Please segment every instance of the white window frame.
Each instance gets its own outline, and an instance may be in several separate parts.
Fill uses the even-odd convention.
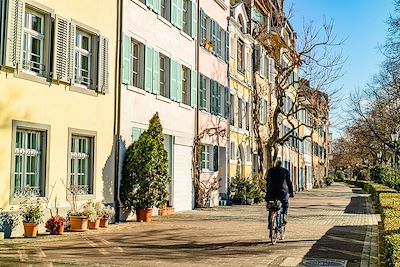
[[[236,143],[234,142],[230,142],[230,159],[231,161],[235,161],[237,159],[236,152]]]
[[[182,29],[185,33],[190,35],[191,33],[191,0],[183,0],[183,8],[182,13],[183,11],[182,25]]]
[[[213,146],[204,144],[202,144],[201,147],[201,155],[200,160],[201,158],[201,164],[200,164],[202,172],[212,172],[213,170]],[[204,167],[201,166],[205,165],[204,166]],[[203,150],[204,147],[204,152]],[[204,158],[203,156],[204,154]]]
[[[164,97],[169,98],[171,94],[169,84],[170,70],[169,72],[170,59],[169,57],[161,53],[159,53],[159,94]],[[161,63],[163,58],[164,61],[163,68]]]
[[[70,137],[69,158],[70,162],[69,169],[69,186],[75,190],[78,195],[86,195],[93,194],[93,187],[94,181],[93,177],[94,155],[94,137],[88,136],[72,133]],[[79,150],[79,140],[85,140],[85,148],[83,152]],[[78,165],[82,160],[85,166],[85,172],[79,172]],[[79,178],[80,174],[84,176],[84,183],[79,185]]]
[[[74,51],[74,75],[73,79],[75,84],[87,88],[91,88],[92,83],[91,81],[92,75],[91,71],[92,65],[91,67],[92,61],[92,47],[93,37],[91,34],[77,28],[75,36]],[[87,82],[84,81],[83,77],[81,77],[82,69],[82,58],[83,56],[88,58],[88,67],[87,74],[88,72]],[[88,50],[82,48],[82,37],[87,37],[89,42],[88,45]],[[78,76],[77,73],[81,75]]]
[[[34,67],[34,64],[39,64],[40,66],[44,66],[44,52],[45,30],[45,15],[41,13],[35,11],[29,8],[25,8],[25,13],[23,17],[23,25],[22,48],[22,54],[21,58],[22,68],[26,71],[32,74],[43,76],[44,69],[40,68],[38,69]],[[32,44],[32,39],[36,39],[40,41],[40,55],[34,55],[31,50]],[[41,23],[40,27],[41,32],[38,32],[32,29],[32,20],[33,16],[39,17],[41,19]],[[31,59],[32,55],[39,57],[39,62],[32,63]]]
[[[190,105],[191,103],[191,70],[185,66],[183,64],[182,66],[182,102],[187,105]]]
[[[144,64],[144,45],[140,42],[132,38],[131,39],[131,54],[130,63],[131,67],[130,80],[130,84],[135,87],[143,89],[144,87],[143,80],[144,74],[143,76],[144,70],[143,68]],[[136,79],[136,83],[134,82],[134,78],[135,74],[137,76]],[[135,55],[135,47],[137,47],[137,55]],[[136,65],[134,63],[135,63],[136,60]],[[136,69],[135,71],[135,65]]]

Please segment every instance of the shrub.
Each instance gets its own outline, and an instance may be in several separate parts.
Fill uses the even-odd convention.
[[[400,234],[391,234],[386,236],[385,236],[384,240],[385,244],[385,250],[386,266],[391,267],[400,267]]]
[[[266,181],[261,174],[257,174],[252,177],[252,182],[255,186],[254,199],[255,203],[259,203],[263,201],[264,201],[265,197],[266,183]]]
[[[91,201],[87,201],[83,206],[82,214],[87,217],[89,221],[93,222],[100,218],[97,212],[96,205],[94,202]]]
[[[164,147],[163,129],[157,112],[150,121],[149,128],[140,135],[139,139],[129,146],[125,154],[122,171],[121,194],[121,199],[125,208],[131,209],[150,208],[154,207],[165,206],[168,196],[168,186],[171,181],[171,177],[168,173],[168,157],[167,152]]]
[[[345,179],[345,175],[343,171],[339,170],[338,172],[337,170],[334,178],[335,181],[339,182],[343,182]]]
[[[325,181],[327,186],[330,186],[334,181],[334,177],[332,176],[328,176],[326,177],[326,181]]]
[[[115,213],[115,211],[114,207],[110,206],[103,206],[102,210],[100,212],[99,216],[104,219],[108,219],[112,217]]]
[[[3,232],[7,230],[11,231],[16,228],[19,224],[20,223],[19,218],[19,214],[12,210],[8,211],[3,211],[1,208],[0,211],[0,231],[4,231]]]
[[[234,204],[244,204],[244,203],[246,200],[246,186],[247,182],[246,181],[247,179],[238,175],[231,178],[230,189],[231,187],[231,198]]]

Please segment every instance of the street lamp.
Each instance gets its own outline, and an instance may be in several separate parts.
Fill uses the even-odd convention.
[[[397,168],[397,144],[399,136],[399,134],[397,130],[395,129],[393,129],[391,133],[391,137],[392,141],[394,144],[394,157],[393,159],[394,167]]]

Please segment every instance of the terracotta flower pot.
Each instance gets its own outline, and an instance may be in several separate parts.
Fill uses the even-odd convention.
[[[80,232],[88,230],[88,220],[86,217],[82,216],[70,216],[70,219],[71,231],[76,232]]]
[[[100,225],[100,219],[95,220],[97,221],[89,221],[88,224],[88,228],[94,230],[99,229]]]
[[[168,210],[166,207],[164,208],[159,208],[158,213],[159,216],[165,216],[169,215]]]
[[[38,224],[32,223],[23,223],[24,227],[24,237],[36,238],[35,237],[37,236],[38,228]]]
[[[109,218],[101,218],[100,221],[100,227],[103,228],[108,228],[109,222]]]
[[[151,222],[153,209],[151,208],[146,208],[142,209],[139,209],[136,211],[137,219],[138,222],[144,222],[149,223]]]
[[[55,231],[50,232],[51,235],[63,235],[64,231],[64,226],[61,226],[59,230],[58,228],[58,232],[57,230]]]

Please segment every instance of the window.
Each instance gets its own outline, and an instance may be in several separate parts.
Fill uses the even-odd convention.
[[[211,166],[211,160],[212,150],[212,146],[208,145],[202,145],[201,148],[201,167],[202,171],[211,171],[212,167]]]
[[[205,39],[207,39],[208,38],[207,33],[207,26],[209,22],[209,17],[205,14],[204,13],[203,9],[201,9],[200,16],[201,23],[200,26],[200,38],[201,44],[204,44]]]
[[[237,42],[237,70],[242,73],[244,73],[244,46],[243,42],[239,39]]]
[[[31,71],[36,73],[39,75],[43,75],[44,67],[44,15],[41,14],[27,8],[25,12],[23,32],[22,55],[22,65],[23,69]]]
[[[143,67],[144,63],[143,59],[144,47],[141,43],[133,39],[132,38],[131,45],[131,72],[130,83],[131,85],[139,88],[143,88]]]
[[[207,94],[207,87],[206,85],[208,80],[207,79],[204,75],[201,74],[200,77],[200,109],[202,110],[206,110],[207,108],[207,98],[206,100]]]
[[[74,189],[77,194],[84,195],[93,193],[93,150],[93,137],[89,137],[76,135],[72,135],[71,139],[70,150],[70,187]]]
[[[159,89],[160,95],[161,95],[168,98],[170,97],[169,86],[168,82],[169,72],[168,68],[169,64],[169,58],[164,55],[160,53],[159,56]]]
[[[182,80],[182,102],[185,104],[190,105],[191,103],[190,97],[191,87],[190,88],[191,82],[190,71],[187,67],[183,66],[182,67],[182,73],[183,71]]]
[[[87,33],[77,29],[75,39],[74,74],[74,80],[76,84],[82,85],[88,88],[91,86],[91,74],[90,76],[91,66],[92,53],[91,44],[92,40],[91,36]]]
[[[13,197],[34,197],[45,196],[45,186],[46,146],[46,131],[28,130],[30,129],[17,128],[15,134],[14,152],[15,154],[15,163],[13,175],[14,179],[14,184]]]
[[[247,145],[246,154],[246,160],[247,162],[251,162],[251,149],[250,145]]]
[[[235,142],[230,142],[230,160],[236,160],[236,149]]]
[[[211,113],[216,115],[220,115],[221,113],[221,90],[223,87],[217,83],[218,82],[212,80],[211,83]]]
[[[219,169],[219,148],[218,146],[214,146],[213,149],[213,168],[214,172],[217,172]]]
[[[190,13],[191,15],[190,4],[191,6],[190,0],[183,0],[183,23],[182,28],[185,33],[190,34],[191,28],[191,24],[190,22],[191,18]]]
[[[244,23],[242,15],[240,15],[239,14],[238,19],[239,27],[241,28],[239,28],[242,33],[245,33],[245,30]]]
[[[160,14],[161,16],[169,21],[170,19],[170,2],[172,1],[168,0],[160,0]]]

